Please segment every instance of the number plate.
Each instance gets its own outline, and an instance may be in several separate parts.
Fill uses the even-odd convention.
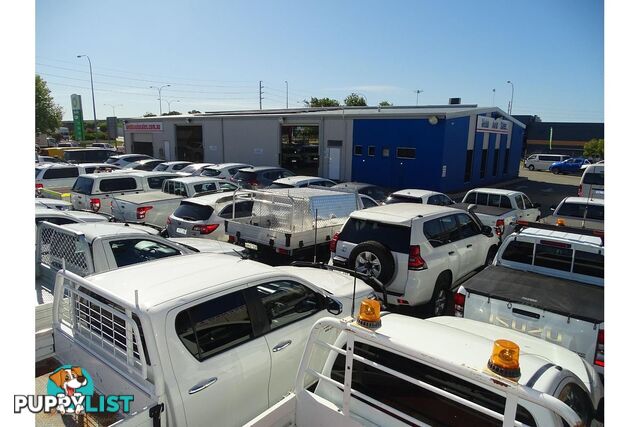
[[[177,229],[176,227],[176,232],[181,234],[185,235],[187,234],[187,230],[184,228],[182,228],[178,227]]]
[[[245,242],[244,244],[245,248],[253,250],[258,250],[258,246],[256,244],[248,242]]]

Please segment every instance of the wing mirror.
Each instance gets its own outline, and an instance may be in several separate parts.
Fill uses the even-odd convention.
[[[333,315],[338,315],[342,313],[343,309],[343,308],[342,304],[338,301],[330,297],[325,297],[325,302],[326,308],[329,313]]]
[[[492,227],[485,225],[483,225],[481,229],[482,233],[488,237],[492,237],[493,233],[493,231]]]
[[[557,206],[551,206],[550,209],[551,212],[554,212],[556,210]]]

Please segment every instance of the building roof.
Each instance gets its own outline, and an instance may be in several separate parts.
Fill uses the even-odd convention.
[[[550,129],[553,128],[553,141],[588,141],[595,138],[600,139],[604,139],[604,123],[587,123],[555,122],[533,122],[527,129],[527,138],[531,140],[549,140],[550,134]]]

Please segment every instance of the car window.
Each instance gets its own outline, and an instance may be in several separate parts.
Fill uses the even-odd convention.
[[[195,193],[198,193],[212,191],[217,191],[218,189],[216,183],[217,182],[212,182],[208,183],[194,184],[194,189]]]
[[[456,214],[456,218],[458,222],[458,228],[459,232],[460,240],[480,234],[481,230],[477,223],[468,215],[464,213]]]
[[[504,195],[500,197],[500,203],[499,207],[501,208],[512,209],[513,207],[511,201],[509,197]]]
[[[92,194],[92,192],[94,181],[92,178],[84,176],[79,176],[76,180],[72,188],[72,192],[88,195]]]
[[[533,209],[534,207],[533,203],[530,200],[526,195],[522,195],[523,201],[524,199],[524,204],[526,209]]]
[[[583,180],[583,184],[587,184],[594,185],[604,186],[604,172],[600,173],[590,172],[592,173],[586,173],[584,176]]]
[[[208,176],[213,177],[217,176],[221,174],[221,171],[217,169],[204,169],[201,174],[203,176]]]
[[[164,184],[163,191],[169,194],[184,196],[186,197],[187,193],[186,194],[186,189],[182,183],[171,180],[167,180]]]
[[[526,264],[531,266],[533,259],[533,254],[534,244],[529,242],[525,242],[513,240],[507,245],[501,257],[505,260],[517,262]]]
[[[43,176],[43,179],[59,179],[70,178],[79,176],[78,167],[73,167],[71,168],[50,168],[46,170]]]
[[[183,219],[189,221],[201,221],[209,219],[212,213],[213,213],[213,209],[209,206],[199,204],[186,201],[182,201],[178,208],[174,211],[173,216],[177,218]]]
[[[516,204],[518,209],[524,210],[525,208],[524,202],[523,201],[521,195],[516,195],[515,198]]]
[[[501,195],[493,194],[489,194],[488,197],[488,206],[499,207],[501,206]]]
[[[579,274],[602,278],[604,278],[604,255],[575,250],[573,272]]]
[[[253,201],[244,201],[240,202],[235,202],[235,217],[239,218],[251,216],[252,212],[253,205]],[[233,214],[233,203],[221,209],[217,216],[227,219],[232,218]]]
[[[479,193],[475,192],[469,192],[465,197],[463,201],[463,203],[476,203],[477,195]]]
[[[172,256],[181,255],[180,251],[162,243],[146,239],[127,239],[125,240],[116,240],[109,243],[113,255],[117,266],[120,267]]]
[[[219,183],[218,184],[219,190],[223,192],[230,191],[234,191],[239,188],[238,187],[238,186],[232,183],[226,182],[221,182]]]
[[[169,165],[164,163],[157,165],[155,169],[157,171],[164,171],[168,169],[169,167]]]
[[[62,225],[75,223],[79,222],[74,219],[66,217],[36,217],[36,225],[46,221],[47,222],[58,225]]]
[[[178,163],[180,164],[175,164],[172,166],[172,170],[177,171],[183,170],[185,167],[189,165],[189,163]]]
[[[147,183],[150,189],[161,189],[164,182],[166,180],[170,177],[167,176],[155,176],[147,178]]]
[[[385,202],[383,203],[387,205],[399,203],[422,203],[422,199],[421,198],[402,195],[393,195],[393,194],[386,198]]]
[[[404,380],[381,369],[383,367],[394,370],[411,378],[415,378],[425,383],[458,397],[475,403],[501,414],[505,411],[506,398],[451,374],[397,354],[371,345],[356,341],[354,348],[355,354],[375,363],[373,367],[354,358],[353,362],[351,386],[355,390],[421,422],[432,426],[500,426],[501,422],[466,405]],[[344,384],[345,374],[345,355],[338,354],[331,370],[331,379]],[[516,420],[527,425],[536,426],[535,420],[526,409],[518,404],[516,412]],[[416,425],[414,420],[404,419],[402,424]]]
[[[286,177],[295,176],[295,174],[289,171],[283,171],[282,173],[282,177]]]
[[[378,206],[378,204],[373,200],[365,196],[363,196],[362,195],[361,200],[363,204],[363,208],[366,209],[371,207]]]
[[[176,316],[175,325],[177,335],[184,346],[197,360],[202,361],[251,340],[254,335],[250,317],[242,290],[215,298],[182,311]]]
[[[349,218],[340,233],[340,240],[357,244],[370,240],[374,240],[381,243],[392,251],[406,254],[409,252],[410,242],[411,228],[406,226],[394,225],[385,223],[354,218]]]
[[[435,196],[430,196],[427,201],[427,204],[436,205],[441,205],[441,197],[438,195],[433,195]]]
[[[137,188],[137,181],[133,178],[108,178],[100,180],[99,189],[102,192],[113,192],[118,191],[133,190]]]
[[[433,247],[438,247],[450,243],[455,240],[457,240],[459,236],[457,231],[458,225],[454,215],[450,215],[443,217],[428,221],[423,224],[423,233]]]
[[[565,271],[571,271],[572,263],[573,250],[569,248],[563,248],[540,243],[536,245],[536,248],[534,261],[534,265],[541,267]]]
[[[323,297],[305,286],[299,283],[287,280],[281,280],[258,285],[254,289],[260,302],[264,307],[271,330],[279,328],[313,315],[323,309]]]

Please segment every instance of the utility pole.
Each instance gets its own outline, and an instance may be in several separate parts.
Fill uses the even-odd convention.
[[[508,82],[506,83],[511,85],[511,99],[509,103],[508,114],[511,115],[512,113],[513,102],[514,90],[514,86],[513,82],[509,80]]]
[[[261,111],[262,109],[263,91],[264,85],[263,87],[262,82],[260,79],[259,84],[259,107]]]
[[[413,91],[416,93],[416,106],[418,106],[419,94],[425,91],[423,90],[417,90]]]
[[[286,109],[288,109],[288,81],[285,81],[286,89]]]
[[[95,140],[97,143],[97,133],[98,131],[96,114],[95,101],[93,82],[92,73],[92,66],[90,58],[88,55],[77,55],[77,59],[78,58],[86,57],[88,59],[90,71],[90,77],[92,96],[93,113],[94,117],[94,132]]]
[[[149,88],[153,88],[158,90],[159,96],[158,101],[159,99],[159,106],[160,116],[162,116],[162,105],[161,90],[166,87],[170,87],[172,85],[168,84],[167,85],[163,85],[159,87],[155,86],[149,86]]]
[[[497,89],[493,88],[492,91],[493,95],[492,93],[492,101],[491,106],[494,106],[495,104],[495,90]]]

